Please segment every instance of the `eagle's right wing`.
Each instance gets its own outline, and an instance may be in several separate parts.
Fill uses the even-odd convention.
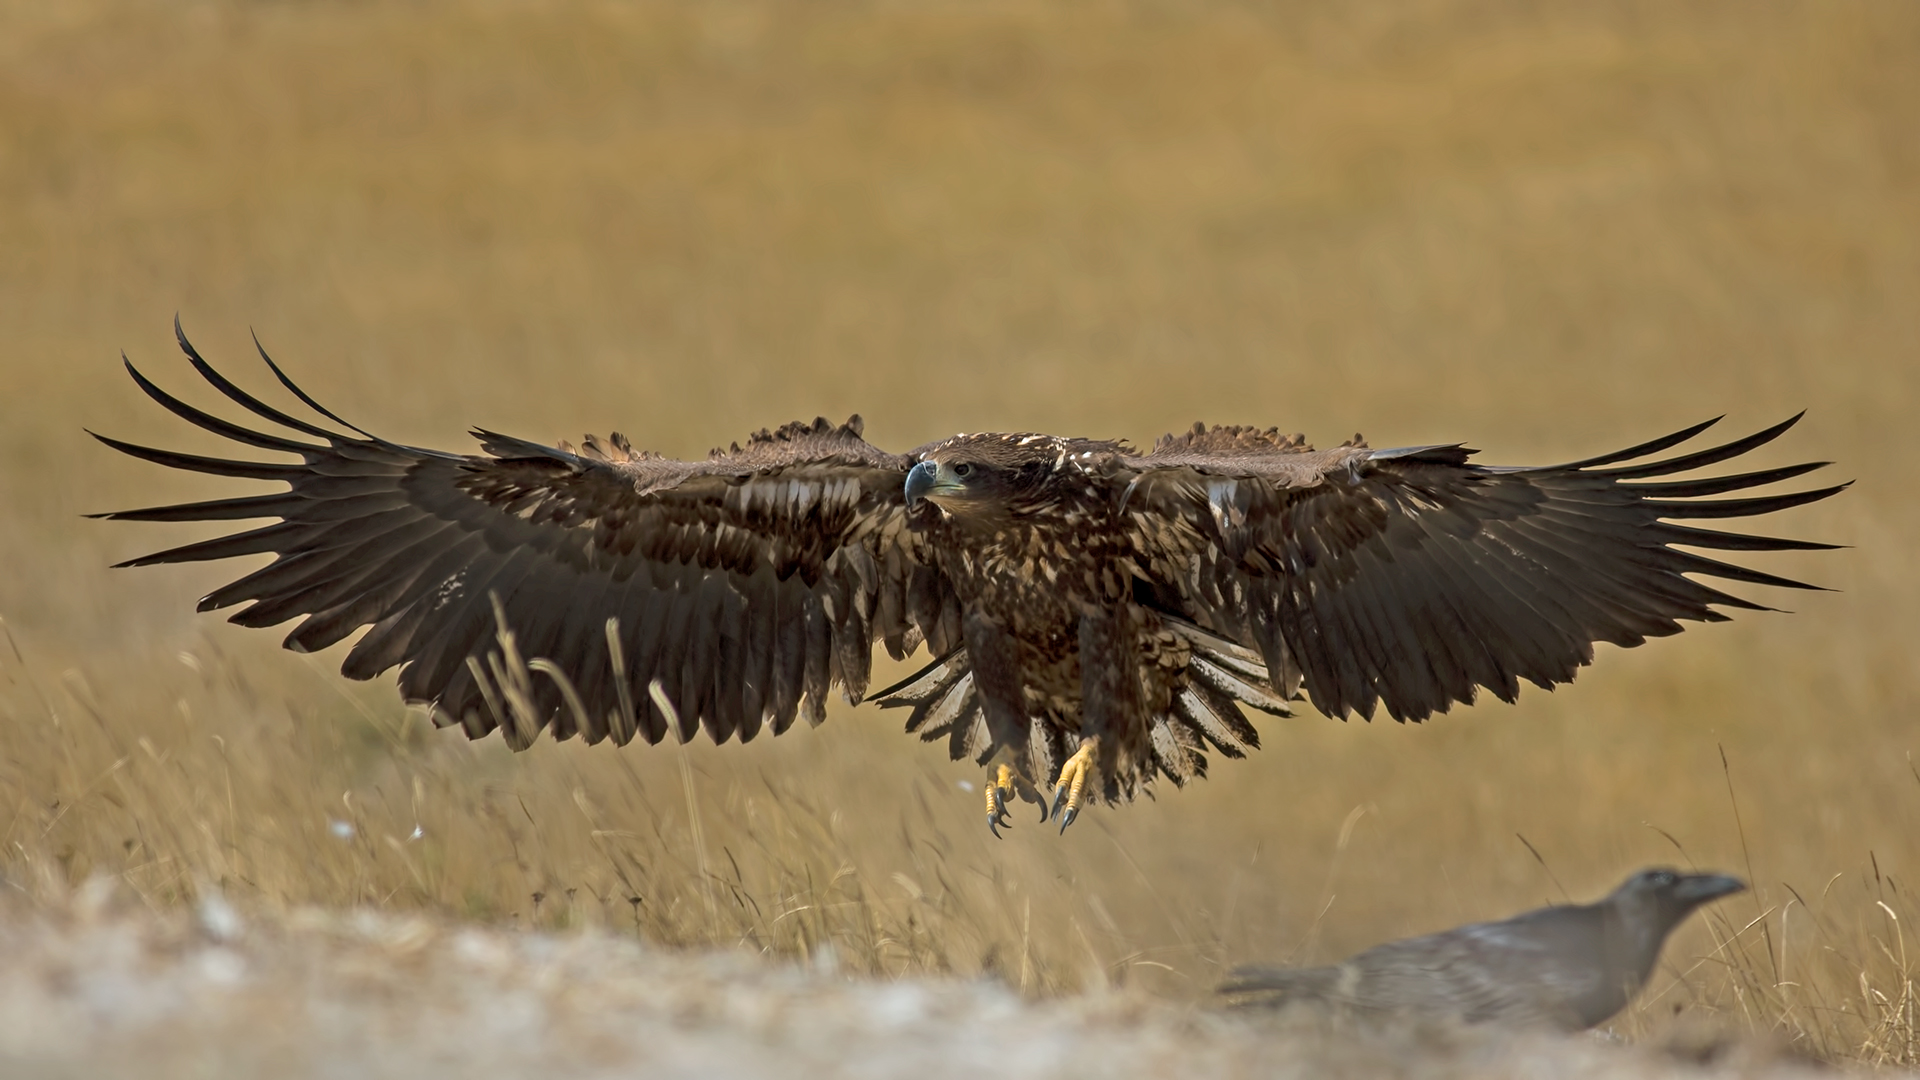
[[[272,562],[203,598],[200,611],[252,602],[230,618],[239,625],[266,626],[300,618],[284,644],[295,651],[317,651],[371,626],[344,658],[343,674],[364,680],[400,664],[399,687],[407,700],[432,705],[438,723],[461,723],[473,738],[499,727],[517,748],[549,724],[555,736],[657,741],[673,726],[683,742],[703,726],[715,741],[785,730],[801,713],[818,723],[829,687],[838,683],[856,701],[866,690],[874,641],[901,657],[924,641],[939,654],[959,644],[958,616],[950,588],[907,526],[902,485],[910,462],[863,442],[858,425],[792,424],[698,462],[673,461],[593,439],[579,452],[477,431],[486,455],[457,455],[394,444],[338,419],[273,370],[309,407],[358,434],[343,435],[268,407],[210,368],[181,336],[180,345],[197,371],[228,397],[265,420],[318,441],[256,431],[204,413],[168,395],[128,365],[139,386],[171,412],[236,442],[300,458],[285,463],[230,461],[101,440],[131,455],[179,469],[286,483],[287,492],[101,515],[126,520],[203,522],[276,517],[276,523],[130,560],[134,566],[271,554]]]

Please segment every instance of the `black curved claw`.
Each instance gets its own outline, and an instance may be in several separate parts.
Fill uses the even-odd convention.
[[[1002,838],[998,828],[1003,824],[1010,827],[1013,823],[1008,809],[1004,790],[996,785],[989,787],[990,807],[988,813],[989,827],[996,838]]]
[[[1069,795],[1069,786],[1063,783],[1056,786],[1050,809],[1043,805],[1043,812],[1042,823],[1060,816],[1063,807]]]
[[[1079,807],[1071,807],[1066,810],[1060,826],[1060,834],[1063,835],[1067,827],[1071,825],[1076,819],[1079,811]]]

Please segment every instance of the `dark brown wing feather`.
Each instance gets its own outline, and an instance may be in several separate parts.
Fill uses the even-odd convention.
[[[175,414],[238,443],[299,456],[297,463],[232,462],[101,440],[136,457],[191,471],[285,482],[288,492],[100,515],[147,522],[279,518],[279,522],[130,560],[132,566],[272,553],[274,561],[203,598],[201,611],[248,603],[231,621],[255,627],[301,619],[284,643],[296,651],[317,651],[371,626],[344,658],[343,673],[364,680],[399,665],[405,698],[434,705],[439,723],[460,722],[475,738],[499,726],[517,746],[548,725],[556,736],[659,740],[676,721],[681,740],[703,727],[717,741],[786,729],[799,714],[817,722],[833,684],[857,700],[866,690],[873,642],[902,657],[924,640],[941,653],[959,644],[957,612],[950,589],[905,526],[902,479],[910,462],[864,443],[857,425],[793,424],[694,463],[634,453],[619,436],[572,451],[478,431],[486,456],[455,455],[330,431],[267,406],[212,370],[181,335],[180,345],[200,375],[253,414],[317,442],[257,431],[212,416],[171,397],[127,364],[139,387]],[[328,418],[352,428],[289,383],[288,387]]]
[[[1371,715],[1379,704],[1395,719],[1418,720],[1474,698],[1479,686],[1512,701],[1522,679],[1544,687],[1570,680],[1600,640],[1627,647],[1681,630],[1679,620],[1722,621],[1715,605],[1755,610],[1762,606],[1700,582],[1698,576],[1801,589],[1813,586],[1684,551],[1681,547],[1744,551],[1819,549],[1830,545],[1690,527],[1671,520],[1754,516],[1827,498],[1847,485],[1772,496],[1702,499],[1799,476],[1825,462],[1691,480],[1656,480],[1737,457],[1780,436],[1797,417],[1740,440],[1675,458],[1645,460],[1702,432],[1711,422],[1615,454],[1552,467],[1504,468],[1470,465],[1471,451],[1455,445],[1374,451],[1357,442],[1328,451],[1308,451],[1297,440],[1248,429],[1197,429],[1123,462],[1116,475],[1157,604],[1260,650],[1273,671],[1299,670],[1312,703],[1331,716]]]

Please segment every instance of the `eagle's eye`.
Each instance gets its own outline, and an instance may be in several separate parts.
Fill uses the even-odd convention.
[[[964,479],[970,476],[974,470],[972,464],[963,462],[955,465],[953,469],[954,474],[958,477]]]

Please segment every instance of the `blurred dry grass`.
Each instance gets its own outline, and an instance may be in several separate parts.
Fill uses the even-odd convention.
[[[874,972],[993,970],[1032,993],[1119,982],[1198,997],[1227,962],[1331,958],[1378,940],[1602,890],[1646,862],[1698,863],[1751,875],[1757,887],[1675,940],[1664,979],[1621,1026],[1644,1031],[1678,1009],[1784,1035],[1828,1058],[1920,1064],[1910,946],[1920,827],[1916,454],[1907,437],[1920,371],[1920,9],[1900,4],[1289,4],[407,4],[8,2],[0,8],[0,535],[0,874],[39,894],[106,870],[162,905],[213,881],[249,904],[420,907],[521,924],[630,926],[649,939],[817,954]],[[788,418],[865,412],[874,442],[899,449],[954,430],[1031,429],[1143,440],[1196,419],[1283,425],[1328,443],[1362,429],[1379,445],[1471,439],[1494,462],[1566,460],[1725,411],[1743,428],[1812,409],[1773,461],[1833,457],[1856,489],[1769,525],[1856,549],[1767,563],[1843,590],[1631,652],[1608,650],[1575,686],[1410,727],[1268,722],[1264,752],[1157,802],[1093,815],[1063,840],[1032,826],[992,843],[958,768],[869,708],[839,709],[824,727],[742,747],[505,749],[431,731],[392,696],[190,609],[229,567],[109,573],[106,564],[185,536],[77,520],[79,513],[236,490],[118,459],[78,428],[177,446],[192,439],[125,384],[118,349],[180,389],[166,322],[177,308],[208,357],[246,373],[248,325],[323,402],[390,438],[457,448],[469,423],[549,439],[614,428],[681,455]]]

